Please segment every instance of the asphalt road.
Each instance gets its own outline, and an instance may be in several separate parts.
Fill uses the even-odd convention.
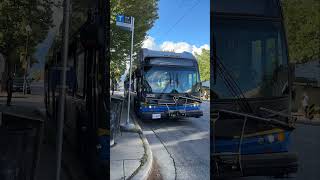
[[[187,118],[179,120],[160,120],[146,121],[142,122],[142,128],[147,138],[152,150],[153,155],[159,166],[162,177],[166,180],[176,179],[191,180],[203,180],[210,179],[210,137],[209,114],[209,102],[203,102],[202,107],[205,115],[200,118]]]
[[[298,125],[296,129],[292,134],[291,151],[298,153],[299,162],[299,166],[298,173],[291,176],[293,178],[281,178],[284,180],[288,179],[293,180],[320,180],[320,154],[319,156],[320,150],[320,126]],[[239,180],[269,180],[274,178],[266,177],[249,177],[245,178],[239,178]]]

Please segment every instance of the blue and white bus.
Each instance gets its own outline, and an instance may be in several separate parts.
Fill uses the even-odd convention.
[[[290,69],[288,59],[288,50],[280,1],[276,0],[214,0],[211,9],[211,45],[212,49],[211,56],[212,67],[211,82],[211,89],[212,135],[211,139],[212,145],[212,172],[214,177],[271,176],[285,176],[298,170],[297,155],[290,150],[291,135],[294,129],[293,119],[290,115],[291,89]]]
[[[155,51],[146,49],[142,49],[139,54],[139,60],[135,69],[132,74],[132,78],[131,89],[133,106],[136,113],[141,119],[158,119],[171,118],[194,117],[199,117],[203,115],[200,106],[201,103],[200,94],[201,85],[198,64],[196,59],[192,54],[187,52],[179,53]],[[125,82],[125,91],[128,92],[129,84],[127,79]]]

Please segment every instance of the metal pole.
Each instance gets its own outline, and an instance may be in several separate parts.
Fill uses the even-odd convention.
[[[23,93],[25,96],[26,82],[26,78],[28,63],[27,57],[28,51],[28,45],[29,37],[29,33],[27,30],[27,34],[26,47],[25,54],[26,52],[25,57],[25,61],[26,65],[24,74],[23,89]]]
[[[127,116],[126,127],[129,131],[129,129],[133,129],[134,127],[134,125],[132,124],[130,124],[130,105],[131,97],[130,99],[131,95],[131,85],[132,79],[131,81],[132,67],[132,62],[133,50],[133,46],[134,30],[134,17],[131,17],[132,24],[132,28],[131,45],[130,59],[129,76],[129,87],[128,91],[129,89],[128,96],[128,101]]]
[[[66,74],[67,66],[68,50],[68,46],[69,26],[69,22],[70,4],[70,0],[65,0],[64,3],[64,26],[63,47],[63,59],[62,76],[60,100],[60,108],[58,112],[58,122],[57,143],[57,154],[56,175],[56,180],[60,180],[62,150],[63,138],[64,115],[65,98],[66,88]]]

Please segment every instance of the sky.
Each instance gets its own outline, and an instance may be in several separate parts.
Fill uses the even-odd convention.
[[[209,49],[210,39],[210,0],[159,0],[158,7],[158,13],[159,19],[157,19],[153,27],[147,33],[147,35],[143,43],[143,47],[155,50],[161,50],[179,52],[187,51],[188,52],[201,54],[201,49]],[[33,69],[43,68],[46,55],[52,43],[53,39],[57,32],[60,23],[62,19],[62,9],[53,8],[54,12],[53,18],[55,27],[50,30],[46,39],[37,47],[37,51],[34,55],[41,63],[34,65]]]
[[[179,53],[185,51],[195,54],[201,54],[202,49],[209,49],[210,41],[210,0],[159,0],[158,7],[158,15],[159,17],[156,21],[153,27],[148,31],[142,47],[154,50],[167,51],[173,51]],[[122,76],[120,81],[124,81],[129,68],[129,63],[127,63],[127,67],[125,72]]]
[[[210,0],[159,0],[158,9],[159,7],[158,13],[159,19],[157,19],[152,29],[147,32],[147,36],[143,43],[143,47],[155,50],[165,50],[170,51],[181,52],[186,51],[194,53],[201,53],[201,48],[209,49],[210,39]]]
[[[37,46],[37,49],[33,56],[40,62],[38,63],[33,65],[31,71],[36,70],[42,69],[44,68],[45,60],[47,54],[53,42],[54,38],[57,34],[62,20],[63,18],[63,9],[61,8],[53,7],[53,13],[52,18],[54,27],[50,28],[46,38]]]

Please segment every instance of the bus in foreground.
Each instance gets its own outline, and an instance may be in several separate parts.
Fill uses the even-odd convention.
[[[293,119],[290,114],[291,90],[290,70],[288,59],[288,50],[280,1],[276,0],[214,0],[211,7],[212,35],[211,43],[212,51],[211,56],[212,68],[211,101],[212,135],[211,140],[213,147],[211,156],[212,162],[212,173],[214,177],[231,177],[262,176],[281,177],[293,174],[298,170],[297,155],[289,150],[291,135],[294,130]]]
[[[66,93],[64,111],[64,123],[63,146],[74,151],[73,155],[83,164],[83,169],[87,171],[86,174],[92,179],[105,179],[109,176],[109,172],[105,169],[109,169],[110,151],[110,135],[109,131],[110,127],[110,110],[109,106],[110,102],[109,89],[106,82],[108,80],[107,75],[107,70],[105,62],[105,52],[104,38],[96,36],[93,32],[97,32],[103,25],[99,24],[94,25],[93,19],[99,19],[100,14],[89,11],[87,20],[69,39],[67,66]],[[63,49],[57,44],[51,49],[52,55],[45,64],[45,102],[48,120],[47,123],[51,134],[56,135],[58,124],[58,113],[60,106],[60,102],[59,95],[61,87],[62,58],[62,53]]]
[[[198,64],[195,58],[192,54],[187,52],[179,53],[155,51],[146,49],[142,49],[139,54],[139,60],[135,69],[132,74],[131,94],[134,109],[137,115],[142,119],[159,119],[174,118],[174,119],[186,117],[199,117],[203,115],[203,113],[200,108],[201,101],[200,94],[201,85],[200,81]],[[129,84],[128,80],[124,81],[125,87],[125,91],[128,92]]]

